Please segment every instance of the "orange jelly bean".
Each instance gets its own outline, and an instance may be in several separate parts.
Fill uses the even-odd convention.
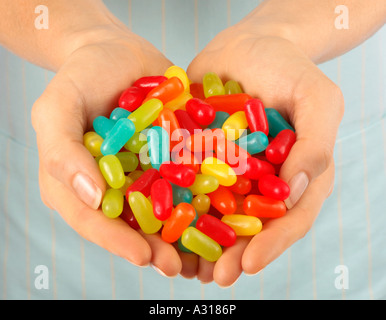
[[[243,208],[244,212],[248,215],[257,217],[262,218],[275,218],[282,217],[286,212],[286,206],[284,201],[278,200],[261,195],[257,195],[251,194],[253,195],[248,195],[245,199],[243,204]]]
[[[163,104],[165,104],[170,101],[174,99],[184,92],[184,86],[180,79],[176,77],[171,77],[163,82],[153,89],[147,94],[144,102],[150,99],[155,98],[161,100]]]
[[[224,215],[229,215],[235,213],[235,212],[237,208],[236,200],[233,194],[227,187],[220,185],[219,185],[217,189],[213,192],[206,194],[209,196],[211,203],[212,206]]]
[[[223,111],[229,113],[230,115],[238,111],[244,111],[244,104],[253,97],[245,93],[238,93],[236,94],[215,95],[205,98],[205,102],[209,103],[213,107],[215,111]]]

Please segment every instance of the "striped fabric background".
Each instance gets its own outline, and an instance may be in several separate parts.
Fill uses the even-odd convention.
[[[386,31],[384,27],[369,40],[345,55],[320,65],[323,72],[342,88],[345,98],[346,110],[335,148],[336,173],[335,188],[309,233],[255,277],[242,275],[234,286],[224,289],[214,284],[202,284],[196,280],[189,280],[178,277],[170,279],[160,276],[152,268],[138,268],[86,241],[66,225],[58,214],[46,208],[40,200],[38,180],[38,160],[35,135],[30,122],[30,110],[33,103],[41,94],[53,74],[22,60],[0,46],[0,298],[5,299],[380,299],[386,298],[386,235],[385,231],[386,217],[386,125],[385,117]],[[220,31],[238,21],[257,5],[260,1],[236,0],[105,0],[106,4],[115,15],[135,32],[149,40],[177,65],[186,68],[195,55]],[[49,271],[49,289],[38,289],[35,285],[40,265]],[[349,271],[349,289],[339,289],[335,285],[340,265]]]

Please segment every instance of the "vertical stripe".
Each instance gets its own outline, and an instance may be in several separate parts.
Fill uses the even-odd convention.
[[[109,253],[110,261],[111,278],[112,286],[112,299],[115,300],[116,300],[116,294],[115,277],[114,260],[114,258],[113,254]]]
[[[368,185],[367,162],[367,158],[366,149],[367,151],[365,128],[364,130],[365,122],[365,75],[366,68],[365,64],[366,50],[366,45],[365,42],[362,46],[362,71],[361,94],[361,131],[362,135],[363,155],[364,179],[364,190],[365,204],[366,208],[365,210],[366,230],[367,236],[368,258],[368,280],[369,294],[371,299],[375,298],[373,295],[372,284],[372,263],[371,240],[370,213],[370,205],[368,191]]]
[[[202,282],[200,285],[200,294],[201,300],[205,300],[205,286]]]
[[[230,27],[231,25],[231,0],[227,0],[227,26]]]
[[[313,226],[311,229],[311,233],[312,251],[312,281],[313,295],[313,299],[316,300],[317,298],[317,290],[316,271],[316,242],[315,229]]]
[[[290,299],[290,293],[291,275],[291,247],[287,249],[288,256],[288,260],[287,277],[286,294],[286,299]]]
[[[195,50],[195,54],[198,54],[199,52],[199,32],[198,28],[199,24],[198,17],[198,0],[194,0],[194,22],[195,26],[194,30],[195,30],[194,34]]]
[[[260,299],[263,300],[264,298],[264,269],[259,272],[260,280]]]
[[[80,235],[79,238],[80,243],[81,267],[81,285],[82,299],[86,300],[85,299],[87,298],[86,294],[86,290],[85,271],[85,250],[84,241],[85,241]]]
[[[132,0],[128,0],[128,27],[131,31],[132,29]]]
[[[139,287],[139,297],[142,301],[144,298],[143,281],[143,273],[142,268],[138,268]]]
[[[174,300],[174,281],[173,283],[174,279],[172,278],[169,279],[170,296],[170,300]]]
[[[166,24],[165,18],[166,20],[165,13],[165,0],[162,0],[161,9],[162,27],[161,25],[162,35],[162,52],[165,56],[166,54],[166,39],[165,22]]]
[[[53,287],[53,297],[56,301],[57,297],[57,287],[56,274],[57,276],[56,267],[56,258],[55,260],[56,254],[56,242],[55,221],[55,214],[54,210],[50,209],[49,215],[50,219],[51,231],[52,236],[51,241],[51,249],[52,269],[52,278],[51,276]]]
[[[385,172],[386,174],[386,130],[385,119],[386,119],[384,107],[384,95],[383,97],[384,91],[384,78],[385,74],[384,73],[384,67],[383,62],[384,64],[383,47],[382,38],[383,37],[379,36],[379,57],[380,83],[380,98],[379,96],[380,104],[380,114],[382,133],[383,139],[384,161],[383,160]]]

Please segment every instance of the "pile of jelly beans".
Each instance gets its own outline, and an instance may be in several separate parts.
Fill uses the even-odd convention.
[[[243,92],[238,83],[232,80],[224,84],[216,73],[210,72],[204,75],[202,83],[191,83],[183,69],[173,65],[162,75],[141,77],[121,94],[117,106],[108,117],[99,116],[93,120],[93,129],[84,134],[84,145],[95,158],[108,186],[101,204],[103,213],[110,218],[121,218],[135,229],[140,229],[147,234],[159,233],[163,240],[169,243],[176,243],[181,251],[195,253],[209,261],[215,261],[221,256],[223,248],[234,244],[238,236],[253,236],[261,231],[265,220],[283,216],[287,210],[284,201],[289,195],[289,185],[278,177],[279,170],[296,139],[294,130],[275,109],[264,107],[261,101]]]

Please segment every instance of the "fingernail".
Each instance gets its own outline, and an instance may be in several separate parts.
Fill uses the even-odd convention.
[[[101,202],[102,196],[102,192],[97,186],[89,177],[82,173],[77,173],[74,178],[72,184],[73,187],[76,192],[81,200],[93,209],[97,210]]]
[[[150,264],[150,265],[156,272],[165,277],[168,277],[165,273],[153,264]]]
[[[290,195],[285,201],[285,203],[288,209],[291,209],[298,201],[304,192],[307,187],[309,183],[309,181],[308,177],[304,172],[300,172],[291,179],[288,184],[289,184],[290,190]]]

